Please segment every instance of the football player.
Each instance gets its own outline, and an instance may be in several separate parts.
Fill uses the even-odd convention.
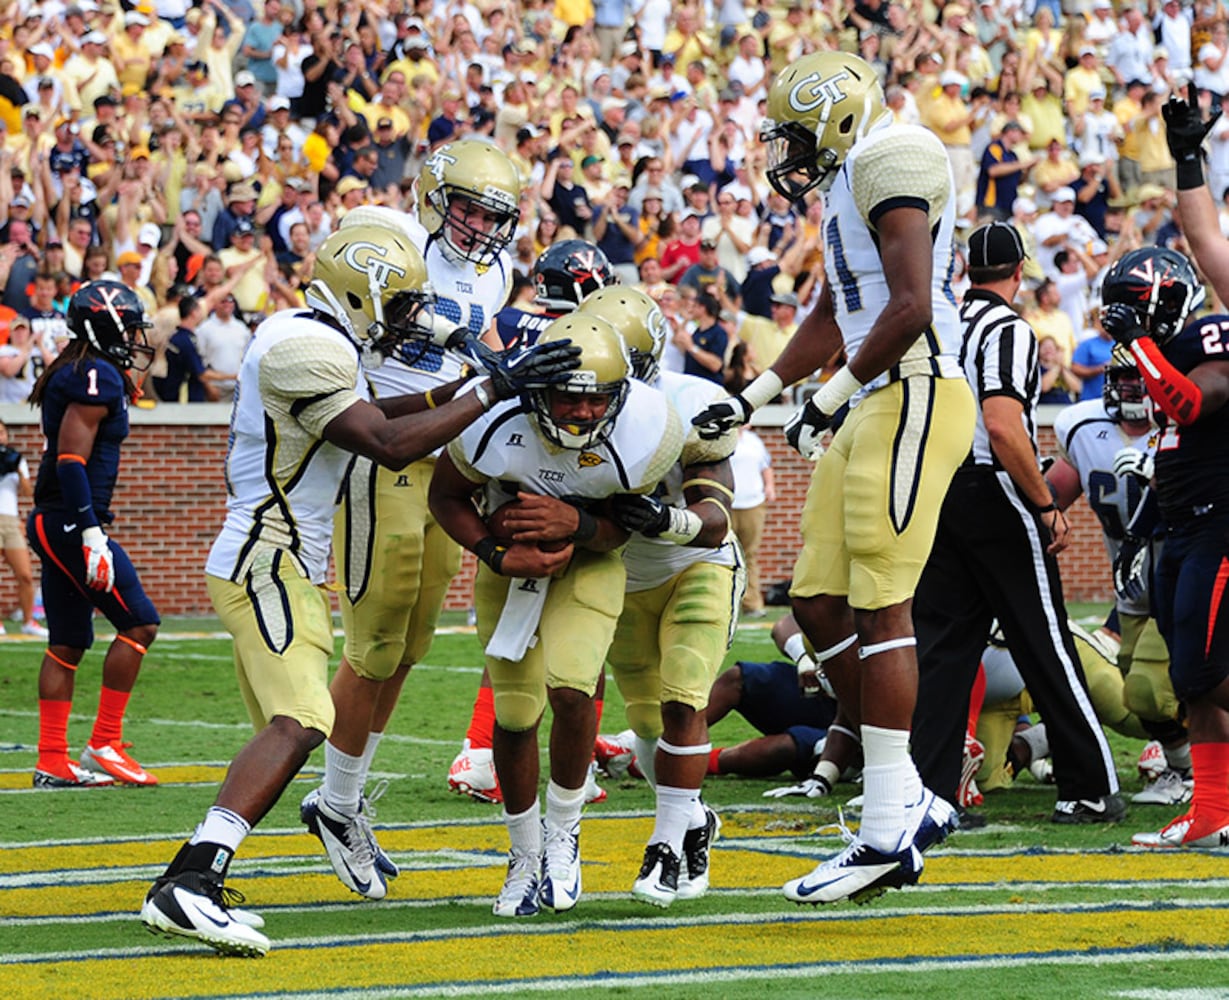
[[[709,693],[730,643],[745,583],[745,566],[729,523],[734,479],[728,460],[737,444],[737,429],[717,437],[701,438],[689,420],[720,393],[709,381],[659,369],[668,331],[665,319],[654,300],[636,289],[613,287],[597,290],[583,300],[575,316],[603,318],[618,331],[628,349],[634,378],[663,392],[689,431],[678,460],[649,496],[625,492],[612,499],[612,517],[631,535],[623,554],[628,590],[608,658],[624,700],[641,770],[656,792],[656,819],[632,893],[635,899],[666,908],[676,899],[697,898],[707,892],[709,850],[719,828],[718,817],[701,801],[700,790],[711,748],[705,715]]]
[[[331,613],[325,586],[339,482],[355,454],[397,469],[422,459],[503,399],[567,373],[579,353],[563,345],[545,345],[518,360],[517,374],[498,364],[470,391],[454,396],[461,380],[425,393],[372,399],[366,376],[390,354],[430,340],[430,293],[423,256],[408,238],[378,226],[354,226],[336,231],[320,245],[305,309],[279,312],[261,324],[239,370],[226,465],[228,508],[225,522],[210,551],[205,571],[211,601],[234,640],[236,672],[256,734],[233,760],[213,806],[146,897],[140,919],[154,932],[198,939],[224,955],[259,956],[270,948],[259,916],[232,906],[242,899],[223,885],[231,859],[252,827],[263,818],[332,727],[336,709],[328,687],[328,661],[333,648]],[[319,834],[336,870],[345,867],[359,892],[372,897],[382,883],[374,861],[373,839],[361,813],[339,821],[322,807],[316,813]]]
[[[585,297],[597,290],[618,283],[617,277],[604,252],[595,244],[579,239],[567,239],[552,244],[534,262],[530,275],[535,291],[535,304],[541,311],[527,311],[511,305],[505,307],[496,316],[497,331],[502,344],[509,348],[533,343],[552,320],[575,310]]]
[[[495,698],[494,765],[501,785],[511,845],[506,880],[493,908],[497,916],[531,916],[545,906],[558,912],[574,907],[581,893],[580,818],[596,731],[596,714],[592,700],[623,604],[625,572],[619,549],[628,539],[601,502],[614,494],[649,493],[677,461],[684,440],[680,421],[663,394],[632,378],[626,348],[616,330],[599,317],[574,314],[557,319],[542,336],[568,339],[581,348],[581,365],[567,382],[494,408],[452,441],[436,466],[430,490],[431,509],[438,522],[481,561],[475,583],[477,626]],[[553,714],[549,746],[550,775],[544,821],[538,799],[539,757],[537,730],[548,701]],[[473,503],[479,495],[489,517],[480,517]]]
[[[345,643],[342,661],[330,685],[338,715],[325,749],[325,781],[302,801],[301,815],[310,830],[325,838],[327,823],[351,823],[364,809],[363,791],[373,758],[411,667],[427,654],[450,582],[460,567],[460,548],[437,525],[427,508],[427,489],[437,456],[430,452],[405,468],[393,469],[362,456],[349,469],[335,526],[334,541]],[[512,270],[506,248],[515,226],[520,189],[517,171],[506,155],[489,143],[467,140],[442,145],[426,159],[416,185],[417,218],[387,208],[361,207],[347,214],[339,232],[375,225],[403,234],[422,252],[432,292],[436,343],[419,338],[404,344],[369,375],[377,398],[424,392],[429,407],[443,401],[441,387],[462,376],[464,360],[446,345],[467,336],[492,336],[493,317],[508,295]],[[396,864],[377,846],[375,876],[335,865],[339,879],[355,892],[378,899],[385,895],[387,879],[398,875]]]
[[[1224,583],[1229,570],[1229,466],[1225,449],[1229,427],[1229,315],[1215,314],[1184,324],[1203,299],[1203,288],[1189,259],[1167,248],[1147,247],[1125,254],[1106,275],[1106,289],[1128,285],[1137,291],[1132,301],[1108,301],[1103,310],[1103,327],[1134,356],[1153,402],[1165,419],[1155,459],[1155,491],[1166,535],[1152,579],[1153,610],[1170,655],[1170,674],[1175,693],[1186,704],[1194,785],[1190,809],[1158,831],[1135,835],[1134,844],[1160,848],[1226,846],[1229,842],[1229,633],[1223,607]],[[1189,189],[1191,163],[1181,159],[1182,141],[1198,129],[1198,109],[1193,110],[1194,123],[1173,106],[1186,104],[1173,98],[1165,119],[1174,121],[1180,195],[1183,220],[1189,220],[1195,212],[1213,210],[1205,192]],[[1229,293],[1229,247],[1203,229],[1191,243],[1218,294]]]
[[[505,349],[514,349],[536,343],[542,331],[554,320],[575,310],[587,295],[618,281],[603,251],[588,241],[573,239],[554,243],[535,262],[531,275],[540,312],[531,312],[509,305],[499,312],[496,318],[499,337]],[[447,780],[450,789],[483,802],[500,803],[502,798],[491,749],[495,717],[489,674],[484,670],[462,747],[450,766]],[[587,801],[601,801],[606,793],[592,776],[586,787]],[[605,674],[599,678],[594,700],[599,723],[604,699]]]
[[[1152,405],[1133,357],[1121,347],[1115,347],[1106,371],[1102,399],[1083,401],[1063,409],[1055,419],[1054,428],[1061,455],[1045,475],[1060,508],[1065,509],[1082,493],[1099,519],[1111,565],[1116,561],[1151,474],[1152,456],[1159,433],[1152,419]],[[1179,720],[1179,705],[1168,676],[1169,656],[1151,615],[1146,585],[1139,593],[1116,596],[1115,617],[1106,627],[1122,638],[1117,661],[1124,680],[1124,706],[1164,748],[1167,767],[1149,786],[1132,798],[1135,803],[1177,805],[1190,799],[1190,749],[1185,727]],[[1103,285],[1104,302],[1139,300],[1138,278],[1115,271],[1116,284]],[[1109,724],[1090,675],[1090,692],[1102,723]],[[1146,583],[1148,572],[1144,567],[1140,576]]]
[[[154,785],[158,781],[127,753],[122,720],[144,657],[161,621],[124,549],[103,530],[113,521],[111,502],[119,472],[121,447],[129,432],[128,404],[139,395],[131,371],[145,372],[154,356],[144,337],[151,324],[136,294],[119,282],[101,281],[85,285],[71,297],[67,321],[72,340],[36,381],[29,400],[41,408],[45,447],[36,478],[33,509],[27,521],[27,538],[41,561],[41,583],[49,637],[39,676],[39,744],[33,786],[51,788],[112,784]],[[97,608],[118,632],[105,655],[98,713],[90,739],[77,762],[69,758],[67,732],[77,667],[94,640],[93,615]]]
[[[938,513],[953,473],[968,454],[974,427],[974,402],[957,357],[961,332],[951,281],[956,198],[946,153],[932,131],[894,123],[873,68],[855,56],[833,51],[805,55],[778,74],[771,87],[761,137],[768,145],[768,177],[774,189],[800,207],[823,196],[826,280],[816,305],[776,361],[741,393],[712,405],[693,419],[707,435],[748,422],[754,409],[776,399],[787,385],[812,374],[843,347],[848,360],[786,424],[787,439],[806,457],[816,457],[838,414],[848,412],[813,474],[801,522],[804,544],[793,574],[793,608],[839,698],[860,724],[864,758],[865,805],[861,827],[847,849],[784,887],[788,899],[811,904],[862,898],[918,880],[922,867],[921,851],[955,825],[955,810],[923,786],[907,749],[918,675],[911,601],[935,534]]]

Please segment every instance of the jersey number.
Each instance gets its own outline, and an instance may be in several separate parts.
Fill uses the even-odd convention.
[[[1120,489],[1126,487],[1126,509],[1129,515],[1135,511],[1141,499],[1142,488],[1135,476],[1127,476],[1120,479],[1110,472],[1095,470],[1090,473],[1087,494],[1089,504],[1101,523],[1104,532],[1113,540],[1121,540],[1125,533],[1117,498]]]
[[[1217,355],[1225,353],[1224,336],[1225,332],[1229,330],[1229,321],[1223,320],[1218,322],[1213,322],[1202,325],[1200,329],[1200,334],[1204,355]]]
[[[97,370],[91,367],[87,372],[87,394],[96,397],[99,393],[97,381]]]

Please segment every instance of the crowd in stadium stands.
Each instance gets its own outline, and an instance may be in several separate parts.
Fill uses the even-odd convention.
[[[725,368],[701,372],[717,381],[752,377],[773,361],[819,291],[822,207],[801,214],[768,186],[758,130],[771,77],[800,55],[825,48],[857,52],[878,71],[895,118],[935,130],[949,152],[959,194],[962,232],[987,219],[1011,220],[1030,248],[1028,280],[1020,302],[1043,345],[1046,403],[1097,397],[1111,343],[1097,327],[1098,283],[1112,261],[1141,244],[1184,247],[1160,108],[1170,90],[1192,84],[1204,105],[1218,105],[1229,88],[1229,33],[1225,3],[1014,0],[939,6],[927,0],[844,0],[669,3],[664,0],[386,0],[379,2],[260,0],[21,2],[0,14],[0,400],[18,400],[63,342],[66,301],[78,283],[108,275],[135,289],[156,321],[157,362],[146,395],[171,400],[227,399],[247,332],[266,314],[302,303],[315,251],[348,210],[367,203],[410,208],[415,175],[429,151],[459,137],[487,139],[512,156],[524,183],[514,259],[523,272],[556,240],[579,236],[598,243],[621,277],[658,300],[674,332],[664,365],[682,370],[693,341],[714,345]],[[1209,184],[1217,197],[1229,187],[1229,120],[1210,134]],[[951,280],[958,296],[966,282],[962,255]],[[18,314],[30,320],[26,335],[9,329]],[[185,294],[201,302],[181,317]]]

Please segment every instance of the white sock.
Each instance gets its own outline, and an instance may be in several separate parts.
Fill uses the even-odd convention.
[[[1190,742],[1184,742],[1179,746],[1171,748],[1163,748],[1168,767],[1185,775],[1189,775],[1192,767]]]
[[[196,829],[189,842],[192,846],[202,842],[220,844],[235,853],[251,829],[250,824],[242,817],[230,810],[216,806],[211,806],[203,821]]]
[[[687,827],[688,831],[702,828],[707,825],[707,813],[700,794],[698,789]]]
[[[861,728],[864,759],[863,781],[864,799],[859,837],[877,851],[896,852],[906,826],[906,788],[911,774],[917,779],[908,751],[909,730],[891,730],[864,724]]]
[[[548,782],[547,795],[546,822],[553,827],[571,830],[579,823],[585,799],[585,789],[583,785],[578,789],[565,789],[552,780]]]
[[[523,812],[515,815],[504,812],[504,821],[509,833],[511,846],[511,853],[516,855],[540,857],[542,853],[542,831],[539,799],[535,798],[531,806]]]
[[[693,809],[698,803],[700,790],[659,785],[656,789],[656,810],[654,831],[648,843],[667,843],[677,856],[681,857],[683,841],[691,819]]]
[[[360,798],[364,785],[365,773],[363,757],[350,755],[339,750],[330,742],[325,743],[325,776],[322,788],[322,798],[329,807],[347,817],[353,817],[358,813]]]
[[[633,741],[637,764],[643,773],[650,786],[655,788],[657,784],[655,770],[655,756],[657,748],[657,739],[647,740],[635,734]]]
[[[364,750],[360,758],[364,786],[370,773],[373,760],[384,734],[380,732],[371,731],[368,735]]]

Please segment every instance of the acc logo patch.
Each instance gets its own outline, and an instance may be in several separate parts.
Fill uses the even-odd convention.
[[[788,103],[791,109],[801,113],[813,111],[825,103],[834,105],[846,99],[846,95],[841,89],[841,82],[850,78],[850,74],[845,70],[831,77],[825,79],[817,73],[810,74],[798,81],[790,90],[788,96]]]
[[[595,453],[589,452],[581,452],[578,458],[578,465],[582,468],[591,468],[600,465],[605,461],[602,457]]]

